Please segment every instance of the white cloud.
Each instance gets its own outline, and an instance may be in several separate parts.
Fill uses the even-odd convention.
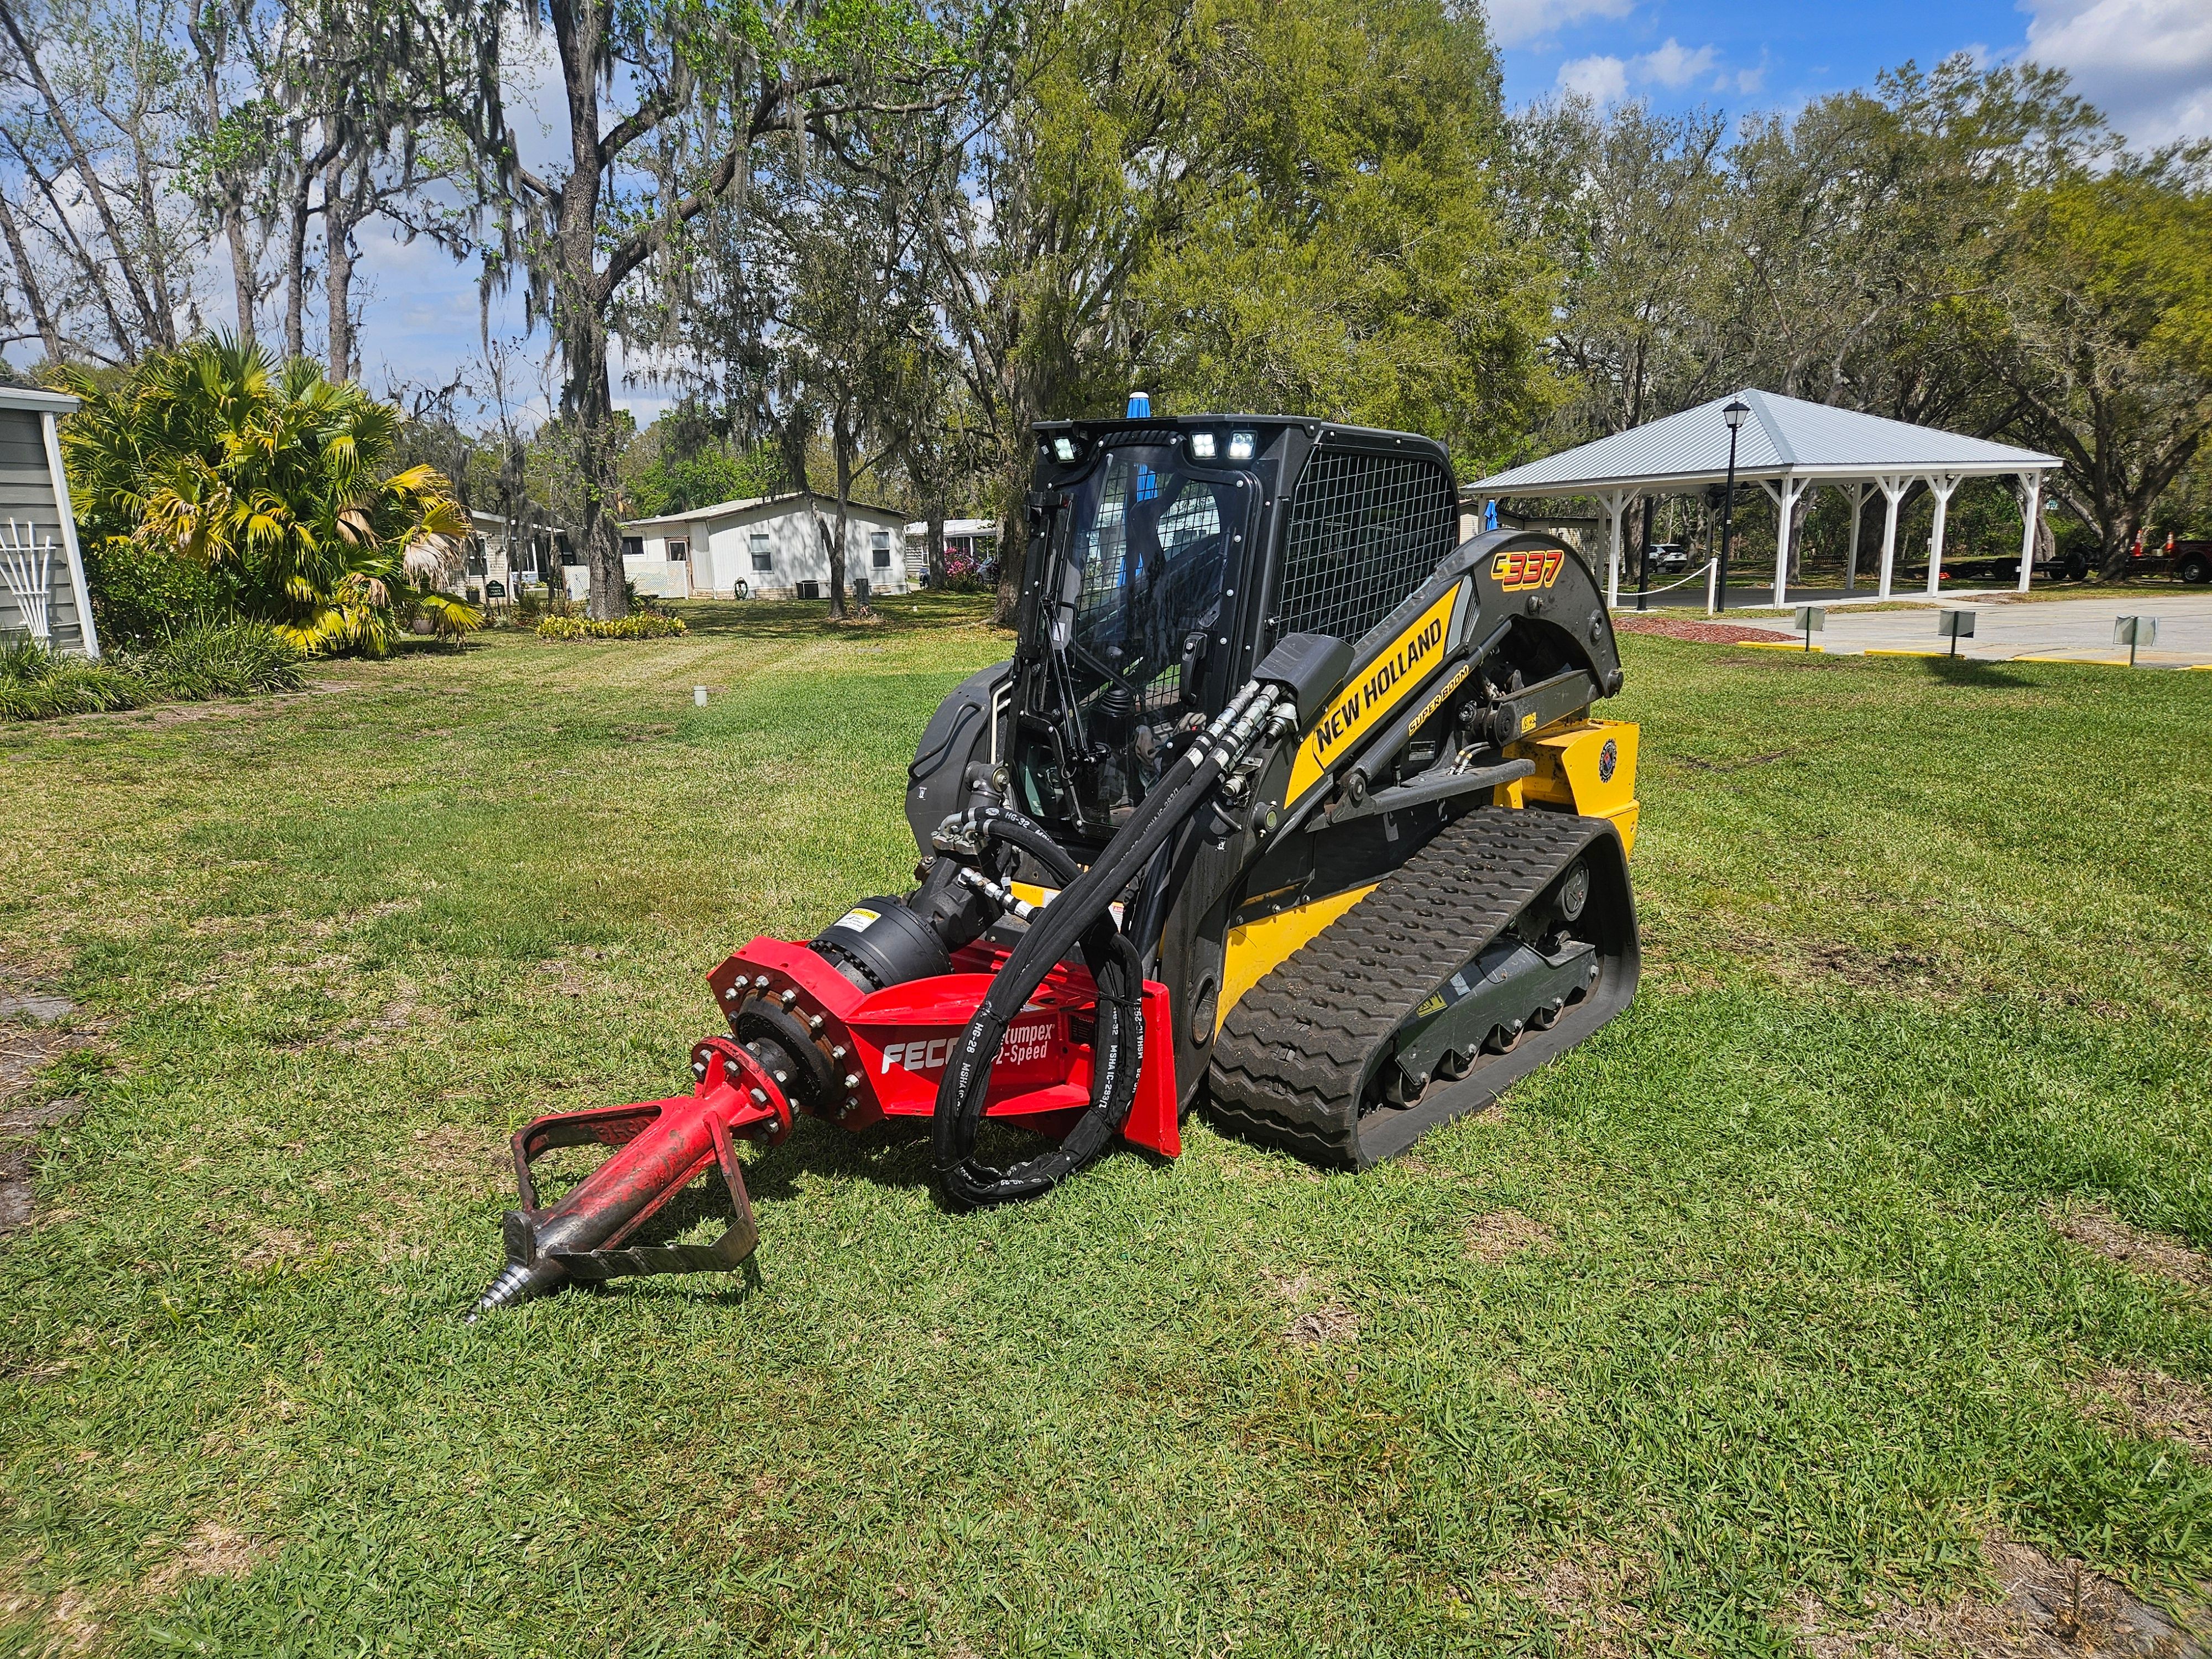
[[[1747,95],[1757,94],[1763,90],[1767,70],[1767,65],[1762,54],[1762,61],[1759,65],[1737,71],[1733,78],[1734,87],[1738,93]],[[1728,85],[1728,77],[1724,76],[1717,85],[1717,89],[1723,89]]]
[[[2212,8],[2201,0],[2025,0],[2023,9],[2033,12],[2026,55],[2035,61],[2069,71],[2079,93],[2096,103],[2133,142],[2154,145],[2179,138],[2212,136]]]
[[[1622,59],[1614,56],[1594,55],[1562,63],[1558,73],[1558,85],[1567,92],[1584,96],[1601,105],[1618,101],[1626,94],[1627,67]]]
[[[1634,0],[1492,0],[1486,11],[1493,39],[1501,46],[1521,46],[1589,16],[1618,19],[1626,16],[1633,9]]]
[[[1656,50],[1626,59],[1613,55],[1595,54],[1567,61],[1557,71],[1557,83],[1565,92],[1586,97],[1601,105],[1618,102],[1627,95],[1630,86],[1654,84],[1677,91],[1714,72],[1719,53],[1711,44],[1690,50],[1671,36]],[[1756,91],[1765,74],[1764,63],[1758,68],[1734,77],[1745,91]],[[1731,77],[1723,72],[1714,83],[1714,90],[1725,90]]]
[[[1654,81],[1669,88],[1680,88],[1711,70],[1717,55],[1710,44],[1693,52],[1685,48],[1671,35],[1661,47],[1634,60],[1638,78]]]

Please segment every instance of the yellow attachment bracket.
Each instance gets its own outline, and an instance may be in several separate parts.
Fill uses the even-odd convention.
[[[1639,726],[1629,722],[1581,720],[1563,723],[1506,745],[1507,756],[1528,759],[1537,769],[1530,777],[1496,787],[1492,804],[1516,808],[1533,803],[1565,807],[1583,816],[1609,818],[1620,832],[1625,849],[1632,851],[1639,809],[1634,789]]]

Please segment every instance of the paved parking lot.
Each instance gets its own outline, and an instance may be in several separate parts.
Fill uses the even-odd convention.
[[[1907,610],[1828,609],[1825,631],[1814,635],[1815,647],[1837,654],[1893,652],[1944,653],[1949,643],[1936,635],[1939,609],[1967,609],[1976,613],[1976,635],[1959,641],[1958,655],[1988,660],[2049,659],[2065,661],[2125,663],[2128,647],[2112,645],[2114,620],[2124,614],[2156,617],[2157,644],[2137,652],[2139,665],[2184,668],[2212,667],[2212,593],[2200,590],[2165,594],[2124,593],[2044,601],[1964,600],[1950,607],[1930,605]],[[1730,614],[1728,620],[1791,637],[1788,617]]]

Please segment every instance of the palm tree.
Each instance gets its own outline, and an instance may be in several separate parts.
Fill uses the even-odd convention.
[[[165,550],[206,569],[241,614],[267,622],[306,652],[386,653],[410,617],[428,614],[441,634],[465,631],[482,622],[471,606],[432,586],[446,538],[465,538],[471,525],[443,475],[423,465],[379,477],[396,447],[398,413],[349,382],[332,382],[305,358],[277,362],[253,343],[215,337],[149,357],[112,386],[79,370],[64,371],[64,385],[83,404],[60,428],[72,489],[90,534]]]

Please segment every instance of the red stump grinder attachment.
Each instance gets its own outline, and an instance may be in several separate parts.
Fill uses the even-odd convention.
[[[968,807],[939,825],[914,894],[866,898],[805,945],[757,937],[708,975],[730,1031],[693,1048],[691,1095],[538,1119],[514,1138],[520,1206],[504,1218],[505,1265],[469,1316],[547,1293],[568,1280],[734,1268],[758,1242],[735,1146],[743,1139],[775,1146],[805,1113],[859,1132],[890,1118],[929,1119],[938,1177],[953,1201],[974,1206],[1035,1195],[1096,1158],[1117,1136],[1170,1157],[1181,1150],[1168,988],[1146,976],[1113,910],[1173,832],[1209,800],[1224,772],[1267,734],[1279,738],[1292,717],[1274,690],[1255,683],[1210,725],[1197,723],[1140,814],[1085,870],[1034,821],[1004,806],[988,777],[975,779]],[[729,1230],[713,1245],[642,1245],[629,1242],[697,1176],[719,1171],[735,1212]],[[539,1207],[532,1165],[548,1149],[598,1142],[615,1150],[556,1205]],[[1049,1150],[1009,1170],[989,1169],[973,1157],[980,1120],[988,1117],[1039,1132]],[[1048,907],[1030,906],[1007,886],[1022,860],[1061,889]],[[1010,943],[985,937],[1011,915]]]
[[[945,1067],[1009,951],[978,943],[962,949],[954,971],[867,992],[817,947],[757,938],[709,975],[736,1036],[704,1039],[693,1050],[694,1092],[662,1100],[540,1117],[514,1137],[520,1206],[504,1218],[507,1265],[477,1304],[475,1314],[546,1293],[565,1281],[596,1281],[626,1275],[735,1269],[752,1253],[758,1237],[734,1146],[742,1139],[773,1147],[788,1136],[799,1110],[858,1132],[891,1117],[931,1118]],[[1062,966],[1047,977],[1000,1041],[991,1074],[985,1115],[1061,1139],[1089,1109],[1094,1078],[1097,989],[1082,969]],[[1171,1157],[1181,1151],[1164,986],[1144,984],[1145,1048],[1135,1097],[1121,1129],[1127,1139]],[[624,1246],[697,1176],[718,1171],[735,1211],[727,1231],[712,1245]],[[617,1150],[556,1206],[539,1208],[531,1166],[546,1150],[597,1142]],[[867,914],[865,905],[848,913],[838,927]]]

